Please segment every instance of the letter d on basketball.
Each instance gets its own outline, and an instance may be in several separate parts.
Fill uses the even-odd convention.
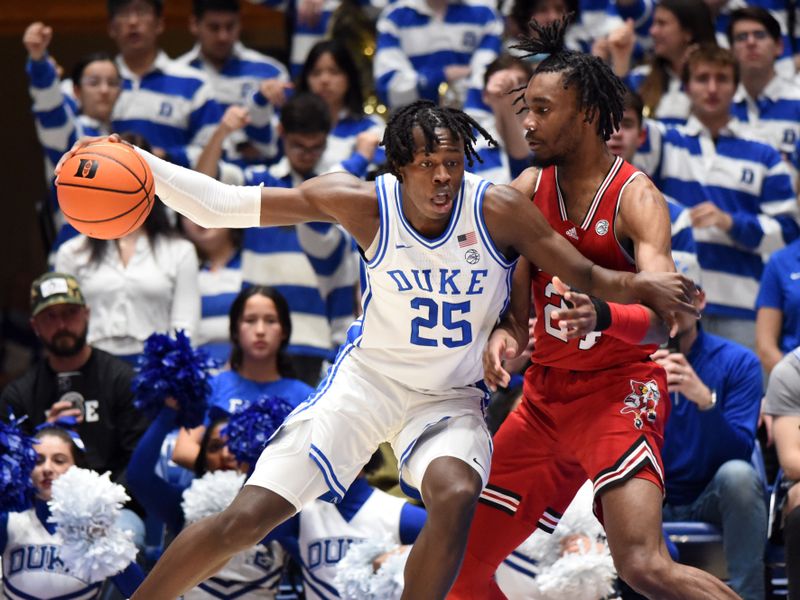
[[[87,159],[81,159],[77,170],[75,174],[76,177],[86,178],[90,179],[94,177],[97,171],[99,164],[97,160]]]

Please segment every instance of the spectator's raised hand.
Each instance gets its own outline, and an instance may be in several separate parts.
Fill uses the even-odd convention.
[[[23,35],[23,43],[31,60],[37,61],[42,59],[47,52],[48,47],[52,39],[52,28],[39,21],[29,24]]]
[[[312,27],[316,25],[319,21],[321,16],[323,5],[323,0],[300,0],[300,1],[297,7],[297,17],[299,23]]]
[[[357,153],[371,161],[380,142],[380,139],[377,134],[371,131],[365,131],[357,134],[355,149]]]
[[[636,38],[634,28],[634,23],[632,19],[627,19],[624,23],[610,32],[606,39],[605,48],[607,52],[606,60],[610,61],[613,67],[615,74],[622,76],[626,75],[630,69],[630,65],[635,45]]]
[[[721,209],[711,201],[706,201],[695,206],[689,210],[689,213],[693,227],[699,228],[716,227],[727,232],[733,227],[733,220],[731,215]]]
[[[242,106],[232,105],[226,109],[220,122],[219,128],[228,133],[242,129],[248,125],[250,121],[248,108]]]
[[[261,82],[259,86],[260,93],[267,99],[269,103],[276,107],[282,107],[286,101],[286,90],[291,89],[295,86],[292,83],[272,78],[274,79],[266,79]]]
[[[469,77],[471,73],[471,68],[467,65],[449,65],[444,68],[445,77],[448,83],[452,83],[459,80]]]
[[[493,108],[497,108],[501,106],[507,105],[511,106],[517,97],[512,91],[518,89],[526,84],[525,75],[520,69],[516,68],[500,69],[492,74],[489,78],[484,89],[484,101]]]

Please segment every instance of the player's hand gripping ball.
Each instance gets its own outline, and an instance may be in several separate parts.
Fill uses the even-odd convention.
[[[124,143],[103,141],[90,144],[80,149],[65,161],[56,179],[58,202],[67,221],[80,232],[90,237],[100,239],[116,239],[131,233],[144,223],[152,208],[154,201],[154,179],[149,166],[131,146]]]

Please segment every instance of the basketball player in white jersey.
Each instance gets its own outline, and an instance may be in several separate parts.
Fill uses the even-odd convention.
[[[367,278],[362,317],[354,323],[334,365],[315,393],[289,416],[262,455],[246,485],[228,509],[185,529],[168,549],[134,597],[139,600],[172,599],[218,570],[233,554],[258,542],[271,530],[317,497],[338,501],[381,442],[390,441],[398,457],[402,481],[406,491],[419,490],[429,515],[408,559],[403,599],[443,599],[458,570],[477,498],[487,480],[492,443],[484,422],[481,352],[498,317],[507,306],[515,257],[521,255],[576,288],[612,301],[644,302],[667,319],[676,311],[696,312],[689,302],[693,284],[676,273],[623,273],[600,268],[578,253],[567,240],[553,231],[529,199],[510,187],[493,185],[464,170],[475,156],[473,130],[486,134],[466,113],[420,101],[397,110],[388,123],[383,142],[391,171],[370,184],[342,172],[316,177],[293,189],[228,186],[140,151],[154,173],[157,194],[167,205],[204,227],[244,227],[294,224],[311,221],[338,222],[354,236],[365,260]],[[96,139],[79,142],[73,152]]]

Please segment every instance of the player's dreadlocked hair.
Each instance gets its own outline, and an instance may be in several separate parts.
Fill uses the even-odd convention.
[[[386,158],[392,173],[399,178],[398,168],[413,162],[414,149],[413,128],[417,125],[423,133],[426,152],[433,152],[438,139],[435,133],[436,128],[448,129],[455,138],[463,140],[467,164],[471,167],[476,159],[483,162],[473,146],[477,140],[476,131],[486,139],[490,145],[497,146],[497,142],[471,117],[463,111],[447,107],[441,107],[428,100],[419,100],[396,109],[388,121],[381,144],[385,147]]]
[[[565,89],[573,85],[577,87],[579,106],[586,114],[585,121],[589,122],[597,115],[597,133],[605,142],[618,127],[624,111],[623,101],[626,88],[605,62],[595,56],[566,49],[564,45],[564,34],[572,15],[568,15],[544,26],[533,20],[529,21],[532,36],[522,38],[519,44],[514,47],[526,52],[526,57],[545,53],[550,55],[539,63],[534,72],[534,78],[538,73],[563,72],[563,84]]]

